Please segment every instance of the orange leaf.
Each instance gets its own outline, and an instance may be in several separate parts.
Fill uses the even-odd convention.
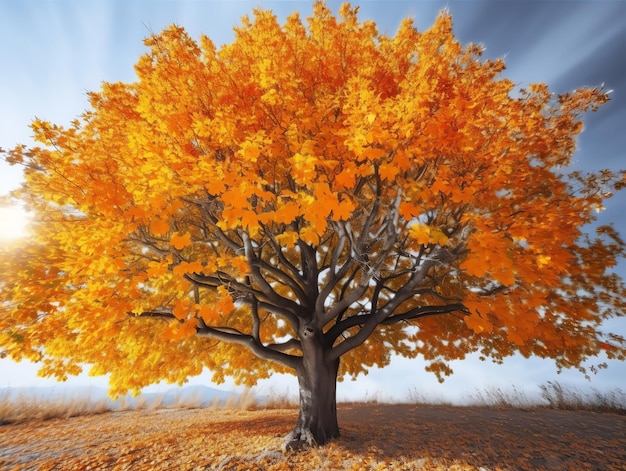
[[[384,149],[368,147],[364,149],[359,157],[358,161],[368,160],[373,161],[382,157],[388,153]]]
[[[163,221],[162,219],[156,218],[150,223],[150,230],[153,234],[158,235],[162,235],[166,234],[169,230],[170,228],[167,222]]]
[[[415,217],[419,216],[423,211],[412,202],[401,202],[399,206],[399,213],[405,220],[409,221]]]
[[[465,315],[464,320],[465,324],[476,333],[483,333],[481,332],[490,333],[493,327],[492,327],[491,323],[477,314]]]
[[[220,294],[220,298],[215,304],[215,309],[222,314],[226,315],[233,311],[235,307],[234,303],[230,294],[225,286],[220,286],[216,289],[219,296]]]
[[[440,179],[438,179],[432,184],[430,188],[433,193],[441,192],[445,194],[448,194],[450,190],[450,183],[444,180]]]
[[[391,164],[385,164],[380,165],[379,170],[379,175],[382,180],[393,181],[396,177],[400,171],[397,167]]]
[[[226,187],[223,181],[219,179],[210,179],[210,181],[205,184],[205,187],[210,194],[216,196],[221,194],[226,191]]]
[[[183,262],[173,267],[173,274],[177,276],[182,276],[188,273],[203,273],[205,267],[199,262]]]
[[[514,270],[512,269],[502,268],[504,269],[495,270],[491,273],[492,279],[499,281],[502,285],[507,286],[511,286],[515,284],[516,278]]]
[[[507,338],[512,342],[519,346],[525,345],[524,344],[524,338],[516,331],[512,329],[508,329],[507,332]]]
[[[460,264],[460,268],[466,271],[470,275],[478,277],[484,276],[488,271],[490,267],[488,260],[486,256],[479,256],[475,254],[471,254]]]
[[[190,303],[187,301],[176,300],[174,304],[173,314],[177,319],[181,320],[187,318],[189,313],[190,307]]]
[[[345,197],[333,210],[333,220],[347,220],[351,217],[353,212],[357,208],[350,198]]]
[[[335,180],[341,187],[346,188],[350,188],[354,185],[356,177],[355,169],[351,166],[346,166],[337,176],[336,174]]]
[[[158,277],[163,275],[167,273],[168,269],[168,267],[166,263],[154,262],[150,262],[149,267],[146,272],[148,277]]]
[[[182,235],[178,233],[173,236],[170,241],[170,244],[176,248],[177,250],[181,250],[186,247],[192,244],[190,232],[186,232],[186,233]]]
[[[197,333],[197,329],[198,323],[198,319],[192,318],[184,322],[174,321],[167,327],[163,333],[164,338],[172,340],[178,340],[190,337]]]
[[[320,238],[317,232],[314,228],[309,225],[299,230],[299,238],[306,243],[310,245],[315,246],[319,244]]]
[[[430,227],[425,224],[418,223],[412,224],[409,228],[409,233],[411,237],[419,244],[423,245],[427,245],[430,241],[430,236],[431,232]]]
[[[207,305],[202,305],[199,310],[197,315],[204,320],[207,324],[209,324],[214,321],[219,319],[219,313],[215,307]]]
[[[275,212],[275,214],[273,218],[274,222],[279,223],[289,224],[295,220],[300,214],[300,208],[298,204],[294,202],[287,202],[279,207]]]
[[[247,260],[245,256],[238,256],[240,257],[235,257],[231,260],[230,265],[238,271],[240,275],[243,275],[249,272],[250,270]]]

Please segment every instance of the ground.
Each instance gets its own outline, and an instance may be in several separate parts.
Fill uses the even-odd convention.
[[[598,470],[626,470],[626,415],[580,411],[567,411],[538,408],[526,410],[478,407],[457,407],[446,405],[410,405],[355,404],[338,406],[341,438],[317,449],[283,453],[280,448],[283,439],[296,421],[297,409],[255,410],[183,409],[140,410],[0,425],[0,470],[142,470],[392,470]]]

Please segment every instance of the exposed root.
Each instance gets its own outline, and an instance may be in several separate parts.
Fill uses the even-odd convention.
[[[297,427],[285,437],[282,448],[287,451],[295,451],[307,448],[311,448],[317,446],[317,442],[314,437],[311,431],[307,429],[301,427]]]

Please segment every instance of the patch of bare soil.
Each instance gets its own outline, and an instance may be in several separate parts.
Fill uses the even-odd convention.
[[[293,409],[248,411],[202,409],[184,410],[128,411],[0,426],[0,470],[7,470],[274,470],[492,470],[607,470],[622,471],[626,469],[626,416],[583,411],[521,410],[420,405],[357,405],[340,405],[338,414],[343,437],[325,446],[311,450],[284,453],[280,451],[282,440],[296,422],[297,411]]]

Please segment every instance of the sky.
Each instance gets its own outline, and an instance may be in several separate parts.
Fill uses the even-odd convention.
[[[152,32],[156,33],[173,23],[183,26],[194,38],[206,33],[218,46],[234,39],[232,28],[256,7],[272,9],[281,22],[296,9],[304,19],[311,13],[311,1],[117,0],[86,1],[82,0],[0,0],[0,148],[8,149],[19,143],[31,143],[29,124],[35,117],[66,125],[87,107],[86,91],[99,90],[101,82],[135,81],[133,65],[146,50],[142,40]],[[462,43],[482,43],[487,58],[503,57],[507,65],[504,75],[522,87],[534,82],[546,82],[553,92],[560,93],[579,87],[604,85],[611,90],[611,101],[598,112],[585,116],[585,129],[578,140],[579,148],[574,158],[575,167],[583,170],[626,169],[626,0],[573,1],[491,0],[438,1],[434,0],[351,2],[360,6],[360,18],[375,20],[381,33],[393,36],[403,18],[411,17],[421,32],[429,27],[441,9],[447,8],[453,17],[455,34]],[[535,396],[538,392],[537,385],[554,380],[577,388],[609,391],[618,388],[626,391],[626,364],[614,361],[589,382],[577,371],[566,371],[558,375],[551,360],[510,358],[501,365],[479,361],[475,355],[451,364],[456,373],[442,385],[433,375],[424,372],[424,361],[394,358],[391,365],[382,370],[375,369],[355,382],[349,380],[339,383],[338,398],[345,399],[372,398],[402,400],[412,393],[456,402],[480,390],[495,388],[514,389]],[[37,379],[33,365],[0,360],[0,387],[48,386],[52,380]],[[607,208],[599,217],[599,223],[612,223],[626,237],[626,193],[608,200]],[[0,196],[15,188],[20,184],[20,170],[0,162]],[[297,391],[297,383],[294,377],[277,376],[261,384],[261,391]],[[14,209],[0,208],[0,234],[23,223],[21,214]],[[106,386],[106,379],[81,376],[69,384]],[[607,325],[614,331],[626,335],[626,318]],[[208,375],[190,379],[190,383],[210,385]],[[617,269],[626,277],[626,261],[621,261]],[[336,12],[340,2],[328,1],[328,5]]]

